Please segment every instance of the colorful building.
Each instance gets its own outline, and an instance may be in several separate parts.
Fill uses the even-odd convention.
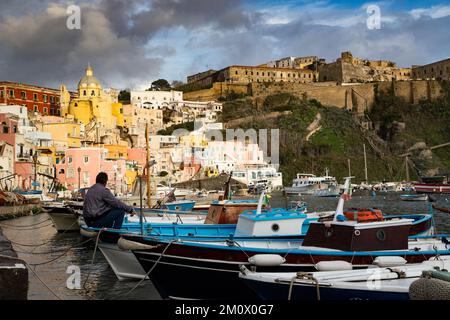
[[[63,93],[65,103],[61,111],[62,116],[73,116],[75,120],[77,120],[86,125],[92,122],[100,125],[100,127],[107,129],[112,129],[118,126],[123,126],[124,122],[122,104],[117,102],[117,90],[112,90],[104,91],[99,80],[94,75],[92,66],[88,66],[85,74],[78,83],[78,98],[71,99],[67,105],[67,92]]]
[[[60,115],[60,91],[61,90],[26,84],[4,81],[0,83],[0,103],[8,105],[19,105],[27,107],[29,112],[38,113],[45,115]],[[70,96],[75,97],[76,93],[69,92]]]
[[[95,184],[95,178],[99,172],[106,172],[108,175],[108,186],[115,195],[122,195],[128,193],[128,188],[126,176],[126,160],[122,159],[114,160],[108,160],[108,151],[106,148],[94,147],[85,147],[81,148],[68,148],[65,155],[64,161],[56,166],[58,179],[68,190],[74,190],[81,188],[89,187]]]

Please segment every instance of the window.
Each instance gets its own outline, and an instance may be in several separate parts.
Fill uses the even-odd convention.
[[[70,155],[68,158],[68,164],[71,164],[72,162],[72,158]]]
[[[84,162],[85,164],[89,163],[89,156],[84,156]]]
[[[85,90],[83,90],[83,96],[86,96],[87,95],[87,91]]]
[[[48,98],[47,95],[43,95],[43,102],[46,103],[48,102]]]
[[[14,97],[14,90],[10,89],[9,92],[9,97]]]
[[[15,124],[13,127],[13,133],[17,133],[17,127]]]
[[[91,92],[91,96],[95,96],[95,91],[93,89]]]
[[[74,170],[73,168],[69,168],[67,172],[67,176],[65,177],[70,178],[74,178],[75,174],[74,176]]]
[[[47,107],[45,107],[43,108],[43,112],[46,116],[48,111]]]
[[[8,134],[9,132],[9,128],[6,124],[5,122],[2,123],[3,127],[3,131],[1,131],[5,134]]]
[[[27,92],[23,91],[22,90],[21,95],[22,100],[26,100],[26,93]]]
[[[38,94],[36,93],[33,94],[33,99],[34,101],[38,101]]]
[[[38,106],[36,105],[34,105],[34,112],[38,112]]]

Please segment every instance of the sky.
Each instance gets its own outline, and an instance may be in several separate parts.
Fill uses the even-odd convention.
[[[94,68],[94,73],[104,86],[120,89],[145,89],[156,79],[187,81],[185,76],[210,69],[220,69],[230,65],[255,65],[283,57],[316,55],[332,63],[344,51],[351,51],[355,56],[367,59],[395,61],[402,68],[450,58],[450,1],[388,1],[368,2],[364,1],[256,0],[96,0],[92,1],[42,0],[0,0],[0,81],[14,81],[57,88],[63,82],[69,89],[74,90],[88,63]],[[80,28],[68,29],[67,20],[74,21],[68,8],[71,4],[80,7]],[[380,18],[379,28],[370,27],[374,17],[373,5],[379,8]]]

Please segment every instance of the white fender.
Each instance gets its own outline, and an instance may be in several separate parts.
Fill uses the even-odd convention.
[[[153,249],[157,247],[158,246],[153,246],[140,243],[133,241],[127,240],[121,237],[120,237],[117,243],[118,247],[123,250],[144,250]]]
[[[373,262],[373,264],[378,266],[381,267],[391,267],[404,265],[408,262],[403,257],[399,256],[378,256]]]
[[[253,265],[263,267],[278,266],[282,264],[286,261],[285,258],[281,257],[280,255],[274,254],[256,254],[248,259],[248,262]]]
[[[80,234],[85,237],[89,238],[93,238],[98,236],[98,232],[97,231],[93,231],[85,230],[84,228],[80,228]]]
[[[337,260],[335,261],[321,261],[316,264],[315,263],[315,268],[319,271],[337,271],[352,270],[354,266],[350,263],[346,261]]]

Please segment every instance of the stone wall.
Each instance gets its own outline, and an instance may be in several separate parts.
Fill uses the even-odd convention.
[[[185,99],[190,100],[208,101],[215,100],[231,92],[248,94],[252,96],[256,107],[260,107],[267,96],[279,93],[290,93],[300,98],[315,99],[324,105],[337,107],[355,111],[359,114],[363,114],[365,109],[370,109],[374,102],[376,91],[375,87],[378,87],[379,92],[387,92],[392,89],[396,96],[403,98],[408,102],[416,104],[423,100],[435,100],[443,96],[444,93],[441,82],[433,80],[427,81],[418,80],[416,81],[389,81],[359,84],[355,84],[339,85],[335,82],[321,82],[309,84],[281,82],[273,83],[252,83],[248,85],[239,85],[223,83],[215,83],[211,89],[196,91],[185,94]]]
[[[248,94],[248,85],[244,84],[230,84],[222,82],[217,82],[212,85],[212,87],[208,89],[199,90],[197,91],[187,92],[183,94],[183,99],[187,101],[212,101],[216,100],[220,97],[225,96],[230,93],[233,92],[241,94]]]

